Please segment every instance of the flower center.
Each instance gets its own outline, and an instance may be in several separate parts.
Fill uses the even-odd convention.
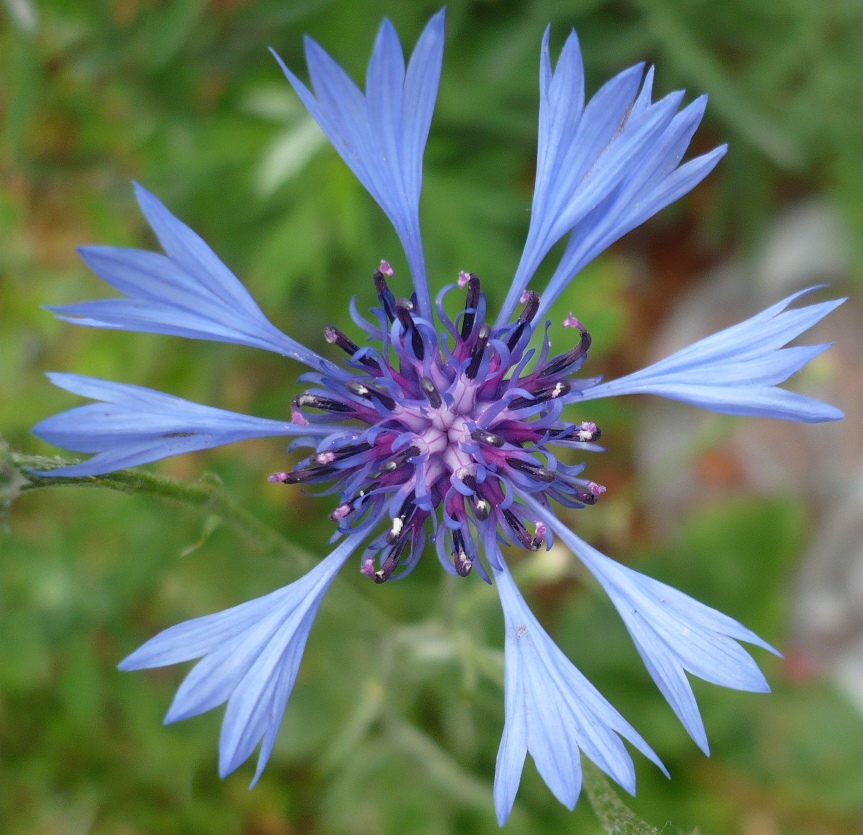
[[[317,450],[292,471],[276,473],[269,480],[294,484],[333,483],[326,492],[338,492],[342,499],[331,515],[341,533],[385,529],[371,540],[362,559],[362,571],[379,583],[409,573],[422,553],[428,520],[441,562],[453,573],[465,577],[474,567],[488,579],[478,556],[478,542],[493,535],[535,551],[551,537],[543,524],[531,520],[516,496],[523,491],[546,503],[552,498],[573,508],[595,503],[603,488],[579,477],[584,465],[571,466],[557,460],[548,445],[593,449],[601,433],[594,423],[571,424],[560,419],[564,406],[591,382],[571,379],[585,361],[591,336],[571,315],[564,324],[577,329],[580,340],[570,351],[549,359],[548,322],[541,350],[527,350],[540,299],[530,290],[522,296],[523,310],[515,322],[495,329],[485,322],[486,301],[477,275],[460,273],[458,286],[466,290],[465,310],[452,322],[442,304],[453,284],[441,291],[436,304],[441,331],[431,322],[414,315],[414,302],[395,298],[386,281],[392,269],[384,261],[373,276],[381,306],[372,309],[376,324],[351,311],[355,321],[369,336],[371,345],[361,348],[336,327],[327,327],[325,337],[351,357],[342,373],[307,373],[301,380],[314,385],[294,400],[292,414],[295,424],[333,424],[333,431],[322,441],[303,441]]]

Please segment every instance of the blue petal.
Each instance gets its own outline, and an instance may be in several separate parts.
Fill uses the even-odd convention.
[[[769,686],[754,660],[737,642],[746,641],[778,654],[776,650],[740,623],[673,588],[611,560],[576,536],[555,516],[527,494],[521,494],[520,499],[561,538],[563,542],[591,571],[608,594],[628,629],[649,672],[688,732],[705,753],[709,753],[706,734],[686,672],[691,673],[709,682],[734,689],[755,692],[769,692]]]
[[[227,342],[262,348],[290,357],[316,369],[331,368],[331,363],[281,332],[266,318],[247,291],[198,235],[169,212],[161,202],[140,185],[135,184],[136,195],[141,208],[167,254],[112,247],[82,247],[78,251],[89,267],[106,282],[124,294],[126,298],[95,301],[59,307],[49,307],[61,320],[90,327],[155,333]]]
[[[313,90],[308,89],[274,53],[289,82],[342,158],[390,219],[404,247],[417,295],[420,315],[431,319],[432,311],[419,224],[419,204],[422,182],[422,161],[439,84],[443,50],[444,11],[440,10],[429,22],[419,40],[406,70],[401,46],[392,24],[386,19],[381,26],[367,71],[365,96],[329,55],[314,40],[306,39],[306,57]]]
[[[33,428],[34,434],[48,442],[76,452],[98,453],[88,461],[36,474],[56,476],[92,476],[127,468],[192,451],[207,449],[254,438],[329,434],[330,430],[323,426],[301,426],[287,422],[258,418],[205,406],[143,387],[118,383],[72,374],[53,373],[48,375],[54,384],[72,392],[101,402],[79,407],[46,419]]]
[[[162,631],[118,665],[124,671],[164,666],[202,657],[180,687],[165,719],[169,723],[200,714],[228,701],[220,742],[220,775],[225,777],[243,763],[261,742],[257,768],[252,784],[256,783],[271,754],[285,708],[296,678],[303,651],[320,603],[332,580],[363,537],[355,535],[346,539],[325,559],[299,580],[275,592],[216,614],[197,618]]]
[[[785,308],[811,289],[798,292],[751,318],[699,341],[644,369],[619,379],[585,389],[568,400],[573,402],[627,394],[655,394],[727,414],[769,417],[808,422],[820,422],[841,419],[844,415],[839,409],[802,395],[776,388],[829,346],[825,345],[787,348],[782,347],[818,322],[842,303],[844,299],[823,302],[792,310]]]
[[[724,152],[724,146],[680,166],[681,159],[701,119],[706,99],[700,98],[678,113],[683,93],[673,93],[654,103],[650,102],[653,74],[651,69],[642,82],[643,65],[632,66],[607,82],[585,107],[582,61],[575,32],[569,36],[554,71],[551,67],[547,30],[543,39],[540,68],[540,105],[537,171],[530,226],[524,251],[509,293],[498,318],[498,326],[509,320],[519,299],[545,255],[566,233],[572,233],[569,245],[541,300],[540,318],[581,268],[606,247],[695,186],[713,167]]]
[[[502,826],[512,809],[526,753],[530,752],[541,775],[556,798],[570,809],[574,807],[580,792],[582,775],[580,757],[582,752],[631,793],[636,789],[633,762],[620,737],[627,740],[664,771],[662,764],[644,740],[571,663],[543,629],[527,606],[516,586],[502,556],[498,552],[490,559],[505,618],[505,725],[497,760],[494,794],[498,821]]]

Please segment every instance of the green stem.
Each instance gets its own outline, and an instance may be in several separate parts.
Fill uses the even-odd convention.
[[[295,545],[233,500],[225,490],[219,478],[213,474],[206,474],[195,484],[182,483],[164,476],[139,470],[125,470],[97,476],[73,477],[32,475],[32,471],[49,471],[73,464],[78,461],[63,458],[25,455],[0,447],[0,468],[7,475],[0,487],[0,512],[20,494],[41,489],[72,486],[109,489],[128,494],[143,493],[205,510],[216,517],[263,552],[286,557],[306,571],[317,561],[314,555]],[[343,583],[332,590],[342,601],[342,605],[363,611],[364,617],[383,626],[390,626],[390,618],[375,604],[355,588]]]
[[[79,462],[62,458],[23,455],[13,451],[9,456],[13,465],[18,468],[25,480],[19,489],[20,493],[47,488],[72,486],[109,489],[128,494],[143,493],[187,505],[201,508],[217,516],[228,526],[250,540],[263,551],[284,554],[299,562],[302,568],[308,568],[312,563],[312,556],[301,550],[234,501],[224,489],[220,479],[212,473],[207,473],[195,484],[185,484],[161,475],[138,470],[126,470],[95,476],[74,477],[54,476],[34,476],[29,473],[34,470],[48,471]]]

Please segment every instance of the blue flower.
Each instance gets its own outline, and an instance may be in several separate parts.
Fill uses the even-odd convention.
[[[269,758],[317,607],[339,568],[356,553],[360,571],[379,584],[408,575],[431,540],[445,570],[463,578],[474,571],[498,589],[506,627],[505,724],[497,765],[494,800],[501,825],[511,811],[527,752],[557,799],[572,808],[580,793],[582,753],[631,793],[635,789],[634,766],[623,739],[663,769],[647,743],[574,667],[545,633],[516,588],[498,543],[536,550],[558,538],[590,569],[615,605],[652,677],[695,741],[707,752],[706,734],[686,673],[739,690],[767,691],[767,682],[740,641],[774,650],[738,622],[595,551],[558,520],[552,503],[578,509],[594,504],[606,489],[584,477],[584,468],[557,459],[556,448],[596,451],[601,429],[589,421],[572,422],[566,407],[613,395],[650,393],[724,413],[813,422],[841,419],[836,408],[777,387],[828,346],[784,347],[842,303],[834,300],[790,309],[801,294],[615,382],[576,376],[588,358],[591,334],[572,314],[563,323],[574,335],[566,352],[552,356],[547,321],[534,349],[528,348],[545,313],[583,266],[614,241],[701,182],[724,153],[723,147],[681,163],[705,107],[703,97],[681,109],[682,92],[652,102],[652,73],[639,64],[615,76],[585,104],[582,61],[574,32],[552,68],[546,31],[541,50],[539,140],[536,184],[526,246],[501,312],[491,325],[479,277],[463,271],[431,300],[418,222],[423,158],[441,71],[444,12],[430,20],[407,66],[394,28],[385,20],[375,45],[363,93],[314,41],[305,42],[311,90],[282,65],[287,78],[336,149],[389,217],[403,245],[413,281],[400,296],[389,286],[394,270],[383,260],[372,275],[379,302],[366,319],[352,306],[353,324],[367,336],[362,345],[334,325],[325,329],[326,340],[344,353],[342,364],[321,356],[277,330],[203,241],[139,185],[137,197],[166,254],[105,247],[82,248],[84,261],[124,297],[56,308],[57,317],[80,325],[231,342],[277,352],[305,364],[306,391],[292,400],[289,421],[265,420],[215,409],[135,386],[67,374],[51,375],[56,385],[99,401],[47,419],[33,430],[45,440],[94,457],[50,474],[88,476],[250,438],[288,436],[311,452],[291,470],[272,473],[271,483],[328,485],[338,546],[316,568],[289,586],[251,602],[165,630],[125,660],[121,669],[139,669],[200,659],[180,688],[165,721],[191,717],[227,702],[220,747],[220,774],[233,772],[261,743],[255,782]],[[568,234],[561,260],[541,294],[531,285],[540,262]],[[465,308],[452,320],[444,301],[461,291]]]

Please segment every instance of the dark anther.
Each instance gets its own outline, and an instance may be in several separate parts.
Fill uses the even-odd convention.
[[[397,515],[393,518],[391,530],[387,533],[386,539],[389,544],[394,544],[398,539],[404,535],[406,525],[416,510],[415,497],[415,492],[411,491],[402,504]]]
[[[540,302],[540,298],[539,294],[531,290],[527,290],[522,296],[524,307],[519,317],[518,321],[522,323],[529,324],[535,316],[539,308]]]
[[[351,356],[359,350],[359,347],[344,334],[344,333],[334,326],[329,325],[324,328],[324,333],[326,341],[331,344],[335,344],[349,355]]]
[[[420,379],[420,386],[433,409],[440,409],[443,404],[443,400],[437,388],[432,380],[425,376]]]
[[[479,329],[476,341],[473,347],[471,354],[470,362],[466,370],[465,375],[468,379],[475,379],[478,373],[481,362],[483,358],[488,341],[491,334],[491,327],[485,322]]]
[[[556,479],[556,473],[533,462],[527,461],[514,457],[505,458],[509,465],[514,469],[540,481],[551,483]]]
[[[392,472],[415,456],[420,454],[420,449],[415,446],[411,446],[401,452],[395,457],[382,466],[380,472],[385,473]]]
[[[510,351],[513,351],[527,326],[524,322],[519,322],[514,329],[507,342],[507,346]]]
[[[570,384],[564,381],[561,381],[542,387],[534,391],[534,399],[519,397],[513,399],[509,405],[510,409],[515,410],[534,405],[538,405],[547,401],[556,399],[570,392],[572,388]]]
[[[340,471],[335,468],[327,465],[311,465],[285,474],[282,481],[287,484],[298,484],[315,480],[326,479]]]
[[[593,505],[597,503],[598,499],[598,494],[593,492],[588,489],[580,487],[574,487],[573,492],[576,500],[586,505]]]
[[[392,546],[382,564],[381,569],[375,572],[373,576],[374,581],[379,584],[386,582],[392,576],[398,565],[399,559],[407,541],[407,536],[403,534]]]
[[[463,534],[458,530],[452,531],[452,553],[454,566],[459,576],[464,577],[470,573],[472,568],[472,562],[467,554]]]
[[[310,407],[325,411],[346,413],[354,411],[354,406],[330,398],[307,393],[305,393],[295,397],[292,402],[295,407],[300,408]]]
[[[359,350],[359,347],[340,330],[333,326],[329,325],[324,328],[325,338],[329,344],[335,344],[351,357]],[[379,369],[378,363],[370,357],[363,356],[358,361],[368,367]]]
[[[385,393],[376,388],[372,388],[356,380],[351,380],[345,383],[346,389],[355,395],[369,401],[376,399],[380,401],[388,410],[393,410],[396,404],[394,399]]]
[[[518,319],[517,324],[507,342],[507,346],[510,351],[514,350],[539,308],[540,298],[539,294],[534,291],[525,291],[522,297],[524,300],[524,308]]]
[[[472,439],[483,444],[498,448],[503,446],[505,439],[499,435],[480,428],[477,428],[470,433]]]
[[[579,344],[565,354],[560,355],[552,360],[546,367],[541,370],[540,376],[549,376],[560,373],[581,359],[587,352],[591,345],[591,337],[589,333],[581,327],[580,330],[581,336]]]
[[[357,491],[356,495],[348,502],[353,507],[358,502],[372,493],[380,487],[380,482],[372,481]]]
[[[480,280],[478,276],[469,272],[465,309],[466,311],[462,320],[461,333],[461,339],[466,340],[472,331],[475,323],[476,315],[476,310],[480,297]]]
[[[373,400],[377,400],[389,411],[395,410],[396,406],[396,401],[387,394],[376,389],[371,389],[370,391]]]
[[[411,312],[414,308],[413,304],[410,300],[402,298],[395,301],[395,315],[406,331],[414,329],[414,324]]]
[[[335,461],[340,461],[358,454],[366,452],[374,448],[371,444],[362,441],[361,443],[351,444],[331,450],[327,450],[316,455],[316,460],[322,464],[331,463]]]
[[[395,304],[395,314],[405,331],[410,334],[412,348],[416,357],[420,360],[424,359],[425,351],[421,336],[412,317],[411,312],[414,308],[414,304],[408,299],[398,299]]]
[[[345,387],[348,391],[357,396],[369,400],[371,397],[371,389],[364,384],[357,381],[351,380],[345,383]]]
[[[491,511],[491,505],[487,500],[476,495],[472,500],[474,513],[478,521],[482,522],[488,519]]]
[[[480,488],[476,478],[473,474],[468,472],[460,477],[462,482],[475,494],[469,498],[474,509],[474,513],[478,521],[484,521],[489,517],[491,509],[491,505],[486,499],[482,498],[479,492]]]
[[[505,509],[503,512],[504,518],[520,542],[526,549],[533,550],[538,550],[538,545],[534,545],[534,538],[528,531],[524,525],[511,510]]]
[[[390,322],[394,321],[395,317],[395,296],[389,288],[384,275],[379,269],[374,272],[373,279],[378,296],[386,315]]]
[[[576,425],[571,425],[561,429],[554,429],[548,430],[549,436],[549,440],[552,444],[557,441],[572,440],[580,442],[592,442],[601,438],[601,430],[596,424],[590,423],[584,423]]]

